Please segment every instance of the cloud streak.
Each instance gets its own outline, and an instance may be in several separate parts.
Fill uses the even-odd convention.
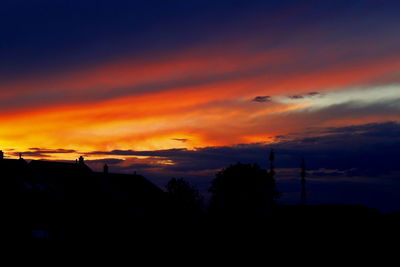
[[[272,101],[272,97],[270,96],[258,96],[256,97],[251,101],[255,102],[259,102],[261,103],[268,102]]]

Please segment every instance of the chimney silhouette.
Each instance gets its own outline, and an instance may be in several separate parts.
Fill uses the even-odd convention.
[[[4,153],[1,149],[0,151],[0,160],[3,160],[4,158]]]
[[[81,156],[79,158],[79,164],[83,165],[84,163],[84,158],[85,157]]]
[[[108,174],[109,170],[109,168],[107,164],[105,164],[103,168],[103,172],[104,174]]]
[[[301,165],[301,170],[300,174],[301,178],[301,192],[300,201],[300,205],[305,205],[307,204],[306,187],[306,169],[305,162],[304,158],[302,158]]]

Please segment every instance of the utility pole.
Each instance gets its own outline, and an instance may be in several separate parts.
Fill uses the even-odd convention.
[[[300,205],[305,206],[307,203],[306,186],[306,169],[305,162],[304,158],[302,158],[301,165],[301,173],[300,171],[301,179],[301,192],[300,201]]]
[[[275,171],[274,167],[275,168],[274,164],[275,158],[275,153],[273,149],[271,149],[269,158],[270,166],[270,174],[273,178],[275,175]]]

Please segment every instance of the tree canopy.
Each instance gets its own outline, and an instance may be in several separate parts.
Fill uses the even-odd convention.
[[[196,188],[188,183],[183,179],[172,178],[168,183],[166,187],[168,192],[169,198],[171,202],[173,208],[173,212],[181,215],[191,215],[200,213],[202,209],[203,199]]]
[[[274,175],[266,170],[262,169],[258,164],[247,164],[237,163],[226,168],[217,173],[216,177],[213,181],[209,191],[212,195],[209,206],[210,212],[239,214],[244,213],[251,213],[262,214],[270,211],[274,204],[277,197],[279,197],[279,193],[276,189]]]

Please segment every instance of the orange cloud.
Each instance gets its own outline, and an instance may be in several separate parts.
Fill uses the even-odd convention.
[[[138,62],[132,61],[110,63],[90,69],[20,82],[15,82],[1,85],[0,99],[6,102],[16,96],[23,99],[39,93],[60,92],[61,96],[56,102],[42,103],[30,102],[7,109],[0,115],[0,146],[24,150],[30,147],[42,147],[75,149],[81,151],[116,149],[160,149],[178,147],[192,148],[197,147],[273,140],[274,136],[297,130],[319,123],[323,125],[327,123],[318,119],[313,119],[297,122],[291,121],[287,114],[305,108],[307,104],[256,103],[249,101],[258,95],[283,96],[293,93],[336,90],[362,84],[368,84],[370,80],[395,71],[400,67],[399,57],[383,57],[378,60],[370,59],[359,60],[349,63],[338,63],[319,69],[312,66],[300,67],[298,61],[305,56],[301,54],[302,48],[297,49],[269,51],[253,54],[245,51],[238,54],[229,50],[221,53],[220,48],[200,53],[189,52],[154,60]],[[175,139],[189,139],[184,143],[177,143]],[[112,97],[97,97],[108,92]],[[338,57],[339,53],[328,55],[332,58]],[[342,118],[337,118],[335,123],[339,123]]]

